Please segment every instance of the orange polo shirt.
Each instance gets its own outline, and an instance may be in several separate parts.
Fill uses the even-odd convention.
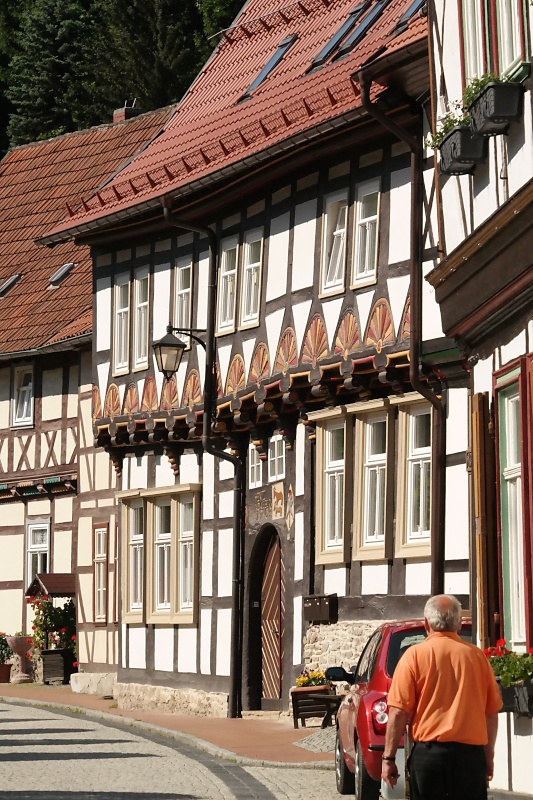
[[[416,741],[453,741],[467,744],[484,745],[488,742],[486,716],[498,712],[503,705],[500,693],[487,657],[479,648],[462,640],[455,632],[432,632],[423,643],[410,647],[400,660],[396,668],[388,695],[388,705],[407,711],[411,721],[412,738]]]

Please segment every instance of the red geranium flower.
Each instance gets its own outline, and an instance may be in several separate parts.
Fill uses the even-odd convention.
[[[32,643],[33,641],[33,639],[29,637],[29,638],[26,639],[27,644],[28,643]]]
[[[73,661],[73,667],[77,667],[78,666],[78,662],[77,661]]]
[[[506,640],[502,638],[496,642],[496,646],[499,647],[504,647],[506,644]]]
[[[61,633],[66,632],[67,628],[65,627],[63,627],[59,629],[60,634]]]

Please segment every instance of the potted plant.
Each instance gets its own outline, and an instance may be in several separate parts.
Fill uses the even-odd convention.
[[[452,175],[470,174],[474,171],[476,164],[484,161],[486,148],[483,138],[472,133],[470,127],[470,119],[460,102],[450,103],[451,110],[437,120],[437,130],[426,141],[427,146],[440,151],[440,173]]]
[[[13,652],[6,639],[5,633],[0,632],[0,683],[9,683],[11,668],[11,663],[6,663],[13,657]]]
[[[491,73],[487,73],[479,78],[473,79],[464,90],[463,101],[464,106],[468,111],[472,132],[485,137],[508,133],[510,123],[519,119],[522,111],[523,85],[519,83],[503,80]]]
[[[11,682],[16,684],[32,682],[32,680],[27,670],[27,661],[28,653],[31,648],[31,639],[27,633],[20,631],[11,636],[6,636],[7,645],[11,648],[13,655],[18,658],[14,663],[15,668],[11,677]]]
[[[513,711],[526,716],[533,716],[533,648],[527,653],[518,653],[511,651],[507,648],[505,639],[499,639],[494,647],[489,647],[484,651],[492,668],[500,687],[504,704],[502,711]]]
[[[32,630],[33,657],[43,659],[43,683],[69,683],[71,673],[77,672],[76,647],[76,619],[74,603],[70,598],[63,606],[55,606],[47,596],[27,598],[35,614]]]
[[[324,716],[327,711],[327,706],[317,695],[335,693],[335,689],[326,677],[325,671],[321,670],[313,670],[305,668],[296,679],[296,685],[291,688],[291,697],[294,727],[298,728],[298,720],[301,720],[303,728],[305,725],[305,719],[307,718]]]

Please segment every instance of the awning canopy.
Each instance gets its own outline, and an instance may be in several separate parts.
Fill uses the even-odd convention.
[[[60,598],[65,597],[75,597],[75,575],[72,573],[51,573],[49,574],[37,574],[24,594],[28,597],[37,597],[44,596]]]

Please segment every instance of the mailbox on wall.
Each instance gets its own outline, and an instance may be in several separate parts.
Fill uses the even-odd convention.
[[[337,594],[330,595],[317,595],[305,596],[303,599],[303,612],[304,620],[308,622],[321,623],[333,623],[337,621],[338,613]]]

